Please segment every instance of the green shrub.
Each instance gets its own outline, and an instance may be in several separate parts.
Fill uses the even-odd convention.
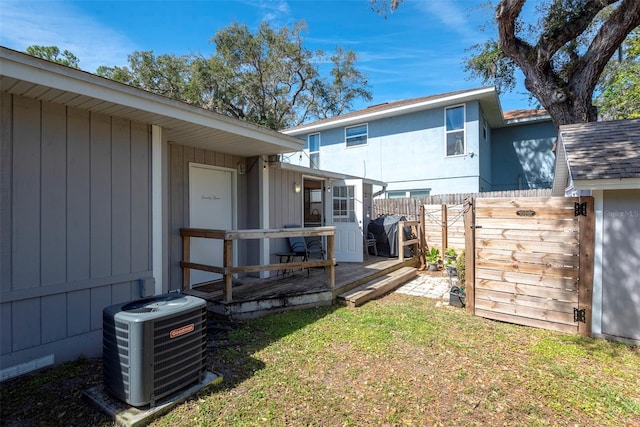
[[[465,250],[462,250],[460,254],[458,256],[456,260],[456,267],[458,275],[459,285],[460,288],[464,290],[465,286]]]

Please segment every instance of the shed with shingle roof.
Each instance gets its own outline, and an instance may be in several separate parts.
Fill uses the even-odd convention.
[[[594,205],[594,229],[592,316],[592,336],[618,340],[633,344],[640,344],[640,236],[640,119],[616,121],[585,123],[561,126],[559,131],[553,190],[553,196],[592,196]]]
[[[617,189],[635,189],[640,188],[640,119],[584,123],[561,126],[559,132],[553,189],[553,196],[560,196],[582,190]]]

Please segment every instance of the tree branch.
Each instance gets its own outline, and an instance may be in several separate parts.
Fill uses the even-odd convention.
[[[545,31],[541,34],[536,47],[538,54],[538,63],[547,62],[557,53],[560,48],[583,33],[591,24],[595,16],[604,8],[619,0],[590,0],[584,6],[577,10],[574,8],[568,11],[560,10],[560,14],[566,15],[567,21],[559,21],[553,22],[554,18],[548,16],[545,25]]]
[[[512,58],[520,65],[530,63],[527,59],[532,49],[530,45],[516,36],[516,19],[520,14],[526,0],[502,0],[499,4],[496,10],[496,20],[498,24],[499,48],[508,56]]]
[[[572,81],[579,82],[580,87],[587,89],[584,93],[580,93],[579,96],[591,98],[594,89],[607,63],[616,50],[624,41],[626,37],[632,30],[640,25],[640,1],[636,0],[624,0],[601,27],[588,49],[576,66],[573,72]]]

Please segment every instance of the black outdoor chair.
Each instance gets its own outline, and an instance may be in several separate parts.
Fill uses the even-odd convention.
[[[288,237],[290,252],[298,256],[302,257],[304,261],[308,261],[314,259],[322,260],[326,259],[326,253],[322,244],[322,239],[313,237],[307,238],[300,236]],[[302,228],[298,225],[285,225],[285,228]],[[309,268],[306,269],[309,275]]]

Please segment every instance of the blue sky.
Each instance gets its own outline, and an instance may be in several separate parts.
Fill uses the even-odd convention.
[[[368,0],[315,1],[305,0],[260,0],[140,1],[0,0],[0,45],[21,51],[31,44],[54,45],[72,52],[80,59],[80,68],[92,72],[100,65],[127,65],[127,55],[136,50],[152,50],[157,54],[166,53],[181,54],[192,53],[213,54],[215,46],[208,42],[216,31],[236,22],[247,25],[252,31],[263,21],[268,21],[273,28],[292,25],[295,21],[305,20],[309,29],[304,35],[304,45],[310,49],[321,49],[331,54],[338,46],[355,51],[359,56],[357,67],[367,75],[373,94],[373,101],[355,105],[359,109],[369,105],[482,86],[482,81],[469,79],[463,68],[463,59],[470,54],[465,49],[488,38],[489,34],[481,31],[480,27],[489,21],[493,10],[479,7],[485,0],[407,0],[396,12],[385,17],[372,12]],[[526,91],[520,83],[514,92],[500,96],[503,110],[530,108]]]

